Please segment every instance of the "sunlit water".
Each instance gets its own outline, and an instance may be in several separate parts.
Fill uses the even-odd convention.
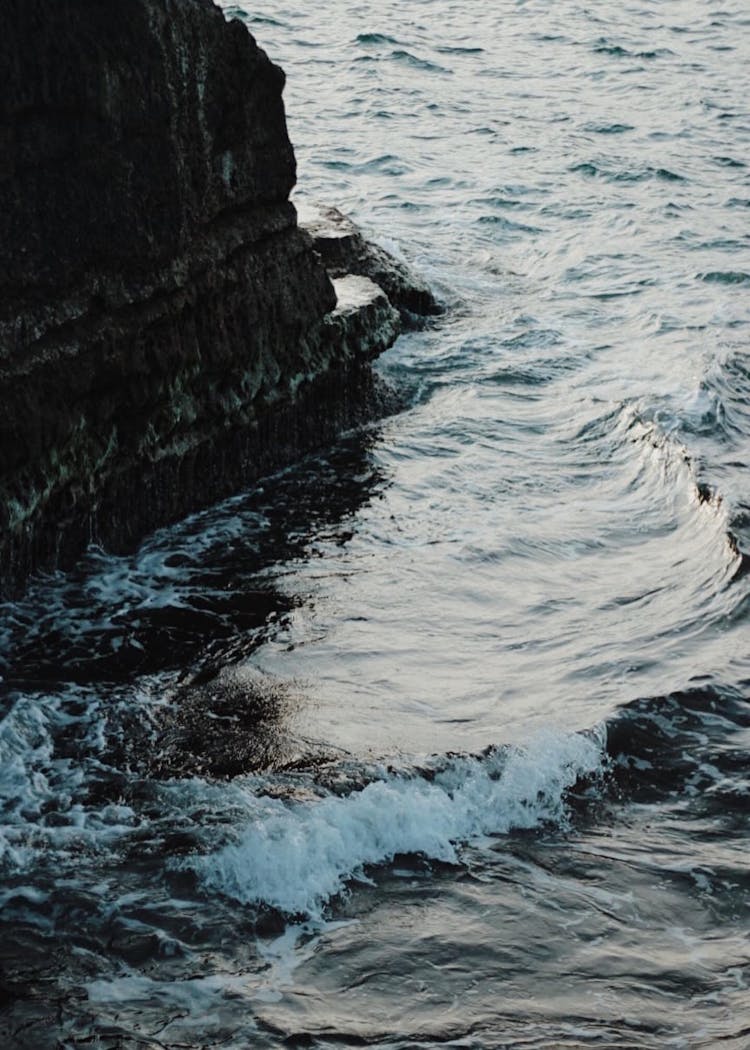
[[[2,941],[0,945],[3,1045],[15,1047],[724,1047],[750,1046],[748,575],[750,540],[750,232],[750,11],[742,0],[457,4],[450,0],[315,7],[270,2],[226,6],[287,71],[287,115],[299,162],[298,195],[337,204],[428,279],[448,307],[440,321],[403,337],[378,365],[411,407],[249,492],[150,539],[132,559],[92,552],[75,574],[36,582],[27,599],[1,611]]]

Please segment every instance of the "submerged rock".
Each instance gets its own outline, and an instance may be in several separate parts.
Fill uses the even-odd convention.
[[[0,11],[0,66],[6,71],[0,101],[0,594],[14,591],[34,569],[68,565],[92,540],[117,551],[128,549],[147,531],[230,493],[392,403],[367,366],[398,335],[399,318],[381,290],[335,266],[335,285],[288,199],[297,175],[282,102],[283,76],[239,21],[227,21],[211,0],[134,0],[112,5],[94,0],[5,0]],[[348,270],[378,278],[375,268]]]

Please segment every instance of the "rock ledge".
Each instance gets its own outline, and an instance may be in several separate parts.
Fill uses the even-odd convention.
[[[94,0],[5,0],[0,9],[0,68],[7,71],[0,99],[0,596],[19,591],[32,571],[69,566],[91,541],[118,552],[132,548],[146,532],[219,499],[332,438],[341,430],[394,406],[368,363],[394,341],[404,318],[437,308],[429,292],[379,249],[368,248],[355,226],[334,210],[336,237],[302,230],[288,197],[297,176],[282,103],[284,78],[240,22],[227,20],[211,0],[133,0],[113,5]]]

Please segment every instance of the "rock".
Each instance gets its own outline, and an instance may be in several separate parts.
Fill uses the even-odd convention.
[[[420,318],[437,315],[444,311],[426,284],[417,277],[401,262],[383,248],[368,242],[354,222],[334,207],[304,201],[297,204],[299,223],[311,236],[316,250],[320,255],[330,276],[336,279],[350,273],[369,278],[383,289],[391,303],[398,309],[405,324],[410,327],[418,326]]]
[[[393,399],[367,365],[397,337],[399,318],[380,288],[337,267],[334,285],[288,199],[297,174],[282,103],[284,78],[240,22],[226,20],[211,0],[76,0],[4,0],[0,12],[0,66],[5,72],[0,100],[0,595],[20,589],[31,571],[69,565],[92,540],[116,552],[130,549],[147,531],[214,501],[333,437],[342,429],[393,406]],[[401,312],[430,305],[429,293],[407,283],[378,248],[367,254],[358,236],[349,235],[355,272],[375,277]]]
[[[248,664],[224,667],[206,682],[190,682],[178,691],[161,713],[163,724],[157,749],[142,749],[150,764],[148,772],[163,777],[196,775],[218,777],[230,777],[257,770],[282,767],[298,758],[298,751],[285,726],[286,719],[298,700],[286,684],[263,674]]]

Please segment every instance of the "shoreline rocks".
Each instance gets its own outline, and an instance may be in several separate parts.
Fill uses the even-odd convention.
[[[352,274],[369,278],[383,290],[393,306],[397,308],[405,327],[420,327],[426,317],[440,315],[444,310],[428,286],[411,272],[405,265],[382,247],[367,241],[355,223],[335,207],[305,201],[297,204],[299,225],[311,236],[315,249],[319,254],[330,276],[334,278]]]
[[[0,105],[0,566],[0,596],[16,593],[35,570],[68,567],[92,541],[117,552],[131,549],[146,533],[239,489],[334,438],[341,430],[396,407],[368,364],[394,341],[409,311],[433,312],[428,290],[401,293],[409,279],[403,266],[367,244],[343,216],[335,220],[349,243],[350,267],[299,226],[289,195],[297,174],[282,103],[283,77],[240,22],[227,21],[211,0],[132,0],[114,7],[89,0],[61,6],[55,0],[8,0],[0,14],[0,61],[10,74]]]

